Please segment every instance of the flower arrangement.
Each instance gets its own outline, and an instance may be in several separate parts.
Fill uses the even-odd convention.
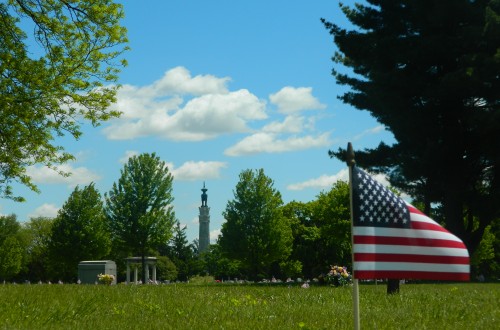
[[[115,280],[115,276],[110,274],[100,274],[96,277],[98,277],[98,283],[107,285],[111,285],[114,281]]]
[[[336,266],[331,266],[330,270],[325,277],[326,282],[336,287],[348,285],[352,283],[352,277],[347,270],[347,267],[343,267],[334,265]]]

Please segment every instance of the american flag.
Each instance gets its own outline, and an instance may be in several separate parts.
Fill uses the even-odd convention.
[[[469,256],[466,248],[462,241],[414,207],[397,196],[360,169],[353,165],[352,174],[353,212],[353,228],[354,278],[361,279],[419,279],[465,281],[469,281]]]

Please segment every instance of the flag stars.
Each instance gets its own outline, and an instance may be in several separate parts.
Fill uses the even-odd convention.
[[[354,168],[355,172],[353,179],[352,185],[354,189],[354,202],[356,221],[363,222],[365,226],[376,226],[401,227],[408,222],[409,212],[403,200],[394,194],[378,182],[358,168]]]

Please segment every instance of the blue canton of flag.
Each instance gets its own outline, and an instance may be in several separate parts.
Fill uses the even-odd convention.
[[[354,226],[365,226],[407,228],[411,225],[409,212],[404,201],[360,169],[353,167],[353,182]]]

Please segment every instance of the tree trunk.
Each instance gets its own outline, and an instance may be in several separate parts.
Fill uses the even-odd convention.
[[[400,280],[398,279],[388,279],[387,286],[387,294],[398,294],[399,292]]]

